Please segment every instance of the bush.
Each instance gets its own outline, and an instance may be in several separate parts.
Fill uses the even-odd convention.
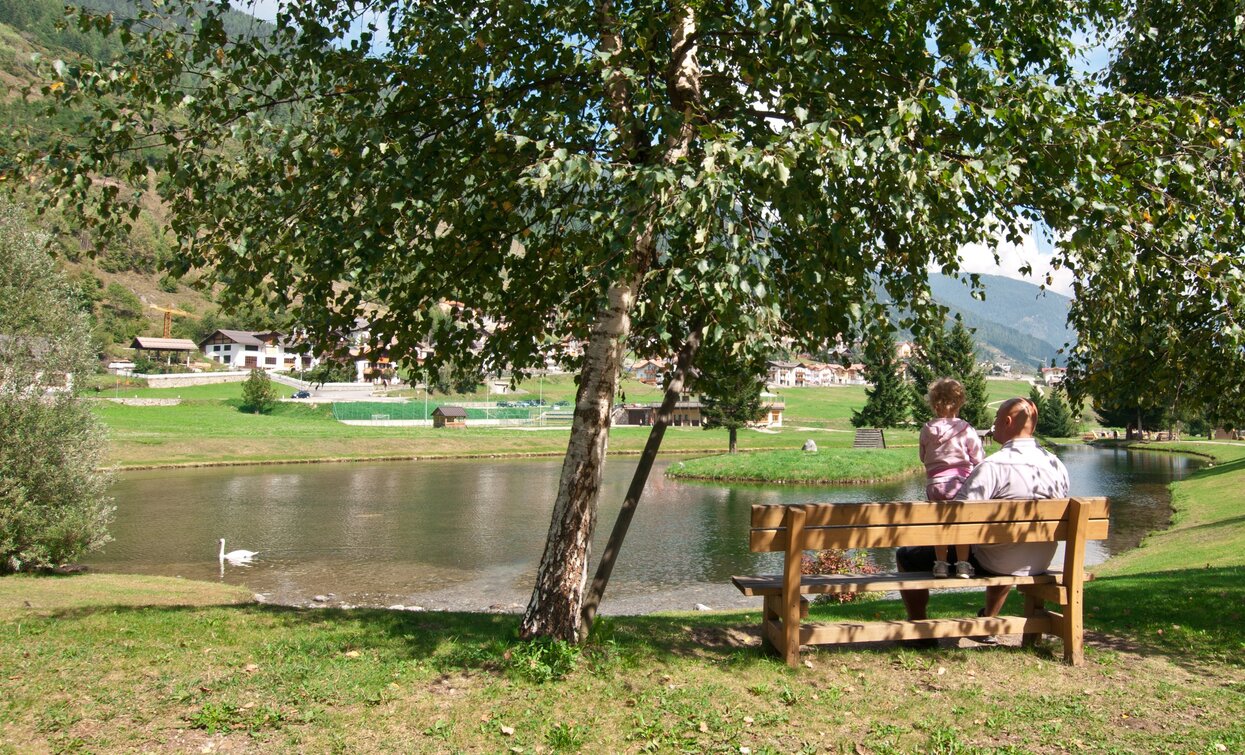
[[[87,315],[75,303],[70,284],[58,273],[42,242],[25,225],[16,207],[0,202],[0,348],[0,572],[48,568],[71,561],[105,544],[112,510],[105,493],[111,479],[100,471],[106,443],[103,429],[77,391],[96,370]]]
[[[265,371],[258,369],[252,369],[250,375],[243,384],[242,396],[243,400],[242,408],[247,411],[259,414],[268,414],[276,404],[276,392],[268,375]]]
[[[322,385],[326,383],[344,382],[351,383],[356,381],[356,371],[353,364],[337,362],[329,360],[322,362],[314,367],[296,374],[299,379],[316,384]]]
[[[851,552],[838,548],[819,551],[814,557],[806,554],[801,558],[801,574],[808,575],[839,574],[844,575],[877,574],[880,570],[866,551]],[[819,595],[816,602],[834,602],[845,603],[863,599],[867,593],[836,593]]]
[[[1075,437],[1079,432],[1079,425],[1072,410],[1060,390],[1054,388],[1039,406],[1039,415],[1037,431],[1041,435],[1049,437]]]

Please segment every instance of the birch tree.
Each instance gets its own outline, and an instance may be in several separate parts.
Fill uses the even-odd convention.
[[[229,37],[221,20],[227,2],[164,1],[160,13],[191,18],[188,29],[144,10],[131,18],[81,16],[82,25],[117,33],[126,51],[113,65],[59,64],[41,93],[50,107],[86,107],[84,147],[68,142],[25,155],[21,168],[53,200],[95,220],[103,238],[125,222],[142,192],[153,190],[165,201],[179,245],[175,272],[201,271],[235,298],[268,297],[287,307],[312,337],[330,338],[363,313],[372,321],[372,338],[401,358],[426,337],[434,304],[456,301],[429,367],[448,360],[485,372],[533,369],[570,338],[584,343],[574,421],[537,579],[521,634],[576,639],[611,407],[622,352],[672,355],[693,337],[707,350],[758,353],[778,344],[810,350],[881,315],[874,294],[904,304],[917,334],[936,314],[925,279],[930,268],[957,275],[963,245],[1016,241],[1039,219],[1066,236],[1098,218],[1083,208],[1123,208],[1142,181],[1140,167],[1236,158],[1195,105],[1176,121],[1162,101],[1142,107],[1076,76],[1073,40],[1110,19],[1111,3],[1012,1],[981,5],[945,0],[838,5],[801,2],[623,1],[304,0],[283,5],[269,33]],[[1066,249],[1068,265],[1088,246],[1075,237]]]

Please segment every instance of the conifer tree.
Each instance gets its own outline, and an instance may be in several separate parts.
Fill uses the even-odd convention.
[[[903,376],[899,373],[895,339],[889,325],[883,324],[874,329],[864,348],[866,374],[872,386],[866,389],[866,404],[861,410],[853,412],[851,421],[854,427],[897,427],[906,423],[908,417],[910,388]]]
[[[1045,411],[1045,405],[1046,399],[1041,389],[1035,385],[1031,387],[1031,388],[1028,398],[1034,405],[1037,409],[1039,414],[1039,420]]]
[[[726,428],[729,433],[729,453],[736,453],[738,429],[758,420],[764,412],[760,394],[764,386],[764,379],[754,370],[739,370],[726,372],[710,377],[702,376],[699,383],[702,392],[702,413],[704,430]]]
[[[1075,436],[1078,431],[1078,424],[1068,403],[1062,395],[1062,391],[1053,388],[1040,406],[1037,432],[1045,436],[1062,438]]]
[[[960,381],[965,390],[966,402],[958,415],[976,427],[987,427],[993,418],[987,404],[987,395],[984,370],[979,366],[976,356],[976,345],[971,333],[958,319],[949,332],[943,331],[932,332],[920,343],[919,354],[910,361],[909,368],[912,379],[912,413],[914,421],[922,423],[934,416],[926,401],[926,394],[931,383],[940,378],[949,377]]]

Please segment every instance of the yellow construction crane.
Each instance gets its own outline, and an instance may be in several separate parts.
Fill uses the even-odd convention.
[[[184,316],[192,314],[178,309],[162,307],[150,304],[147,304],[148,307],[164,313],[163,328],[163,338],[169,338],[171,334],[172,317],[175,315]]]

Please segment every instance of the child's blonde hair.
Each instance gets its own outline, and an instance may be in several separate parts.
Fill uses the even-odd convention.
[[[966,402],[965,390],[960,382],[951,378],[940,378],[930,385],[927,395],[927,401],[936,414],[942,416],[948,414],[955,415]]]

